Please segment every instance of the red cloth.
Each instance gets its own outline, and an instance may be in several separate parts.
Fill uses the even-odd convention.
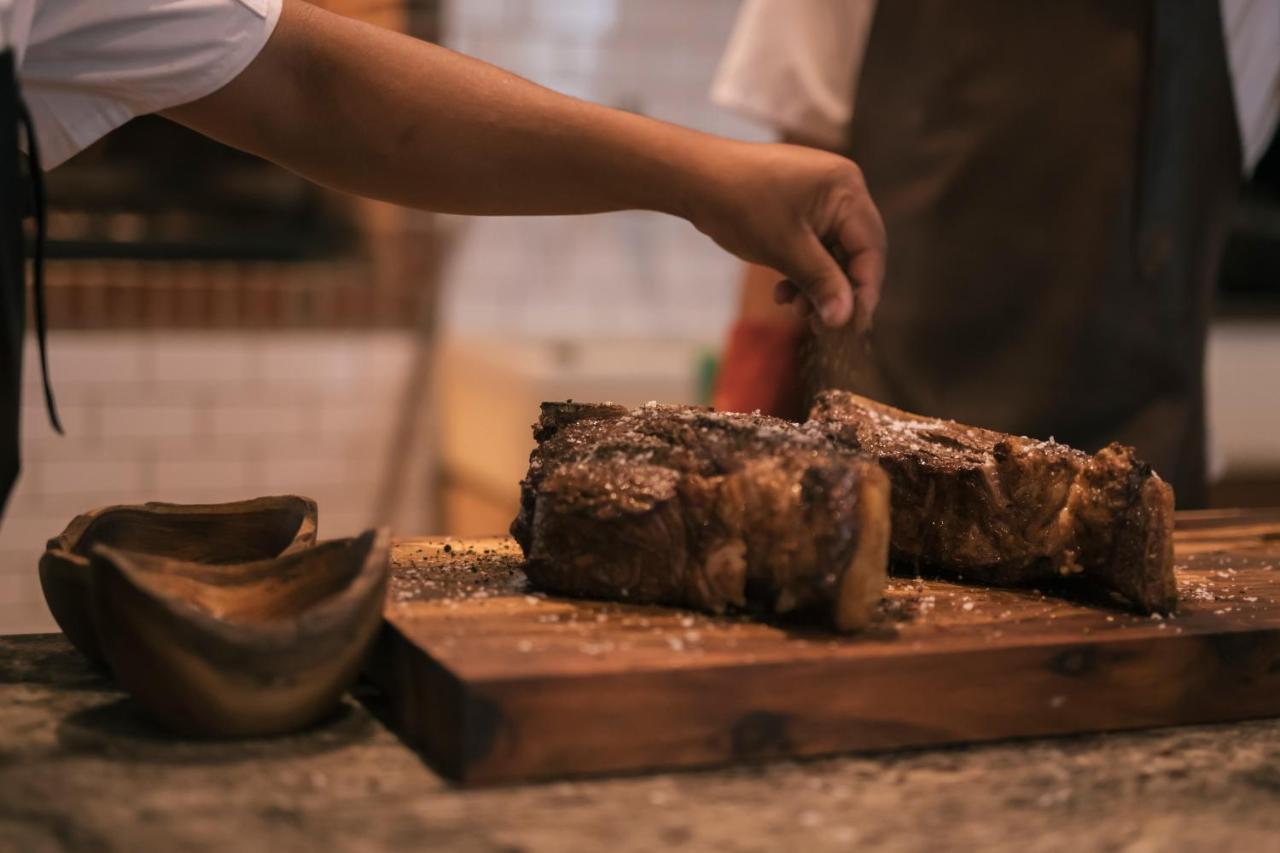
[[[799,355],[802,333],[795,327],[774,322],[739,321],[731,328],[718,371],[712,401],[717,411],[752,412],[758,410],[762,413],[797,420],[802,419],[802,385],[799,374]]]

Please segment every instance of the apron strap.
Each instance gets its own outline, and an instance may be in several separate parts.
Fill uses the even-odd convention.
[[[44,396],[49,419],[55,431],[60,434],[64,434],[53,393],[48,366],[47,325],[44,274],[44,254],[47,230],[46,200],[43,182],[43,174],[33,120],[28,107],[19,90],[16,94],[17,119],[25,137],[27,152],[25,175],[29,182],[30,194],[24,193],[23,202],[30,202],[29,214],[35,217],[35,239],[32,247],[34,314]]]
[[[0,47],[0,512],[4,508],[20,470],[19,432],[21,417],[20,399],[21,395],[25,309],[24,265],[22,254],[22,206],[28,198],[20,178],[15,74],[12,50]]]

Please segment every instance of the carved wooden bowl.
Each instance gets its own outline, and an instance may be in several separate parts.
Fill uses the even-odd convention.
[[[70,642],[91,659],[104,660],[92,621],[89,596],[89,555],[96,544],[171,559],[219,566],[272,558],[312,546],[317,538],[317,506],[311,499],[295,496],[279,496],[220,504],[192,505],[153,503],[131,506],[107,506],[76,517],[60,535],[50,540],[39,564],[40,581],[50,611]]]
[[[95,545],[90,555],[91,607],[101,649],[118,682],[160,721],[180,733],[199,736],[236,737],[275,734],[305,727],[330,713],[355,677],[380,625],[388,572],[389,538],[385,530],[370,530],[355,538],[334,540],[272,559],[229,565],[212,565],[126,551],[103,544]]]

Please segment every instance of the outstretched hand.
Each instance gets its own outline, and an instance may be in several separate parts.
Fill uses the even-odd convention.
[[[566,97],[449,50],[336,15],[301,0],[285,0],[279,23],[263,51],[239,76],[210,96],[166,111],[166,115],[214,138],[272,160],[319,183],[350,192],[423,209],[462,214],[561,214],[644,208],[684,216],[723,247],[746,260],[774,268],[787,277],[778,295],[832,327],[854,322],[865,330],[878,299],[885,265],[885,230],[856,165],[844,157],[799,146],[754,144],[725,139]],[[839,265],[832,254],[848,257]]]
[[[848,158],[799,146],[755,144],[725,141],[715,146],[714,159],[706,165],[705,190],[690,201],[690,220],[724,248],[749,261],[774,268],[787,277],[776,289],[775,298],[779,303],[793,303],[802,315],[816,314],[826,326],[842,326],[853,319],[859,331],[866,331],[879,299],[885,271],[886,239],[884,224],[868,192],[859,168]]]

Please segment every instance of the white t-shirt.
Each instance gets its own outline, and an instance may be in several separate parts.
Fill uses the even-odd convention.
[[[22,91],[32,113],[44,169],[53,168],[131,118],[194,101],[219,89],[240,73],[259,54],[279,19],[282,0],[0,0],[0,44],[14,49]]]
[[[857,81],[878,0],[745,0],[711,92],[713,101],[808,141],[833,148],[842,145],[854,110]],[[1220,0],[1246,172],[1250,172],[1265,152],[1280,118],[1280,0]]]

